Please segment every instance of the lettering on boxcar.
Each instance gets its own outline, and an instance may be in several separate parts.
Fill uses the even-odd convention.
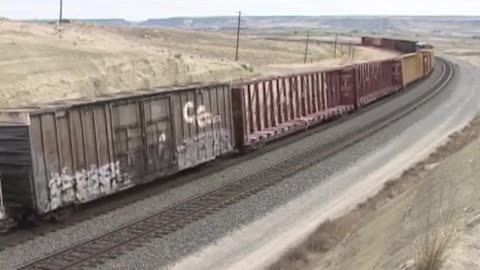
[[[101,196],[108,195],[132,186],[131,178],[127,174],[122,174],[120,168],[120,162],[115,162],[99,167],[92,165],[89,170],[82,170],[69,175],[67,167],[63,169],[61,174],[57,173],[53,173],[49,180],[49,196],[48,211],[54,210],[66,205],[70,204],[86,202],[97,198]]]
[[[183,110],[183,117],[185,122],[189,124],[197,123],[198,127],[203,128],[209,125],[220,122],[221,121],[221,117],[220,115],[214,116],[209,112],[207,112],[206,108],[204,105],[200,105],[195,109],[194,103],[192,102],[187,102],[184,107]]]
[[[228,130],[222,128],[218,129],[209,130],[200,133],[191,139],[189,138],[185,139],[181,145],[177,147],[177,151],[178,165],[179,169],[184,169],[192,167],[205,162],[211,161],[216,157],[230,150],[232,146],[230,135]]]

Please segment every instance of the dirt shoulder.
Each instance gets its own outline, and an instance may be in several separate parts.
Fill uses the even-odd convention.
[[[388,182],[383,190],[343,217],[323,223],[306,242],[293,249],[269,269],[353,269],[357,270],[386,269],[409,269],[417,253],[418,246],[434,229],[441,230],[448,228],[452,236],[447,249],[447,258],[444,264],[444,269],[479,269],[480,249],[478,245],[480,237],[480,181],[478,181],[480,164],[480,120],[476,119],[465,129],[450,136],[450,140],[425,160],[407,171],[399,178]]]

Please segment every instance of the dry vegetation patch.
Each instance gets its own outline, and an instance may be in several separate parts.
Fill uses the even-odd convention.
[[[234,61],[236,39],[235,35],[207,32],[159,28],[101,25],[76,22],[66,24],[59,28],[55,25],[36,23],[28,23],[5,20],[0,20],[0,80],[0,108],[48,102],[55,100],[83,97],[92,97],[119,91],[198,82],[226,82],[241,78],[247,78],[270,72],[275,64],[298,65],[294,68],[280,68],[281,72],[299,71],[303,64],[305,48],[304,44],[269,41],[259,37],[242,36],[239,63]],[[311,44],[308,57],[328,61],[323,64],[316,63],[308,68],[317,70],[326,66],[349,63],[342,57],[333,62],[330,61],[333,49],[331,45],[319,44]],[[376,54],[377,50],[362,50],[358,54],[358,60],[385,58],[387,53]]]
[[[416,194],[410,202],[408,210],[400,220],[404,228],[413,227],[412,223],[420,223],[424,233],[411,235],[416,241],[406,241],[403,245],[408,245],[415,255],[415,263],[404,269],[427,270],[437,270],[442,264],[445,252],[455,232],[454,215],[457,196],[457,186],[436,184],[418,185],[431,171],[440,166],[442,161],[451,155],[459,151],[477,139],[480,133],[480,119],[477,118],[461,131],[452,134],[446,144],[440,147],[426,159],[403,173],[399,178],[388,181],[380,192],[359,205],[353,210],[347,214],[334,220],[327,221],[320,225],[317,230],[302,243],[290,250],[274,264],[270,266],[268,270],[313,269],[346,269],[339,266],[349,256],[348,252],[356,253],[363,247],[353,247],[351,251],[342,248],[360,233],[360,229],[371,221],[372,216],[380,209],[394,202],[398,198],[412,192]],[[414,208],[419,205],[427,205],[426,209],[419,210]],[[384,269],[373,265],[373,269]],[[334,249],[335,253],[329,254]]]

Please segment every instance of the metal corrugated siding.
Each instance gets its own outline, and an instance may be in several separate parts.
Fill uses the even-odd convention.
[[[412,54],[406,55],[402,57],[402,68],[403,80],[404,86],[408,85],[418,80],[424,76],[424,63],[423,54],[421,53],[416,53]]]
[[[0,126],[0,170],[2,181],[3,198],[6,206],[8,207],[21,205],[27,208],[34,208],[34,195],[31,184],[32,165],[30,145],[29,126]]]

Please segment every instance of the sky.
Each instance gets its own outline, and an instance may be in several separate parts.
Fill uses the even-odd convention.
[[[142,20],[150,18],[162,18],[184,16],[202,16],[233,15],[240,10],[246,15],[310,15],[314,16],[319,15],[476,15],[480,16],[480,0],[202,0],[63,0],[64,6],[64,18],[123,18],[131,20]],[[41,19],[58,17],[60,0],[0,0],[0,17],[5,17],[13,19]]]

